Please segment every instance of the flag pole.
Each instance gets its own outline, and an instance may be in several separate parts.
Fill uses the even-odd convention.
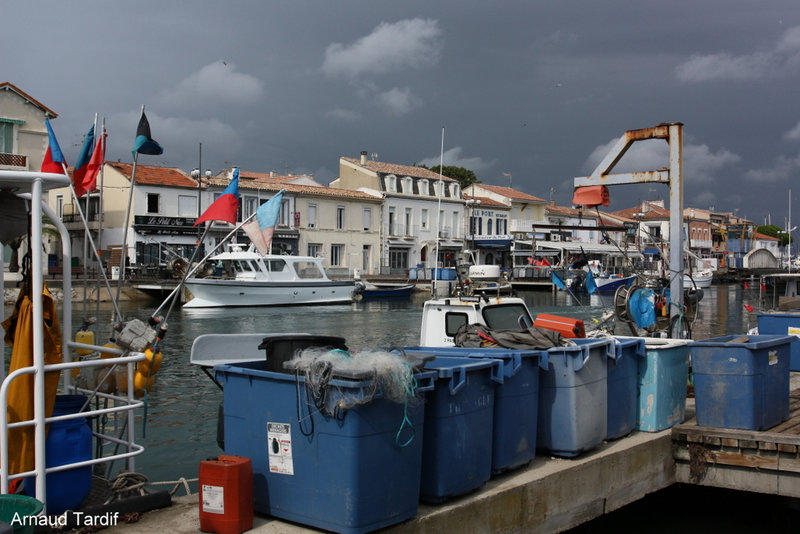
[[[444,193],[444,185],[442,180],[444,136],[446,128],[442,127],[441,139],[440,162],[439,176],[437,196],[438,196],[437,213],[436,243],[434,263],[434,267],[432,285],[432,296],[436,299],[436,282],[438,279],[439,270],[438,266],[439,252],[439,241],[441,230],[440,226],[441,222],[441,198]]]
[[[98,277],[96,281],[97,293],[96,297],[95,317],[99,317],[100,313],[100,300],[101,280],[99,273],[104,270],[104,265],[99,253],[102,249],[102,234],[104,218],[103,203],[104,190],[103,185],[104,166],[105,154],[105,118],[102,118],[102,126],[100,146],[103,156],[99,171],[100,179],[98,209],[98,219],[97,244],[101,249],[97,251],[98,273]],[[94,131],[97,132],[97,127]]]
[[[74,188],[74,184],[70,180],[70,188],[72,195],[76,200],[76,204],[78,212],[84,227],[88,227],[88,224],[82,209],[76,192]],[[99,262],[99,255],[95,243],[90,234],[88,234],[88,240],[93,253]],[[110,295],[111,293],[111,286],[106,275],[106,273],[101,264],[101,268],[99,272],[102,276]],[[115,300],[111,301],[117,315],[121,317],[119,309]],[[62,164],[65,175],[69,176],[67,172],[66,165]]]
[[[254,211],[225,236],[217,245],[213,247],[211,251],[206,254],[197,264],[187,271],[181,283],[190,276],[195,273],[200,266],[204,263],[229,239],[237,232],[241,229],[241,227],[252,219],[257,213]],[[151,317],[155,317],[158,313],[180,288],[180,283],[165,299],[159,307],[152,313]],[[211,224],[206,227],[210,228]]]

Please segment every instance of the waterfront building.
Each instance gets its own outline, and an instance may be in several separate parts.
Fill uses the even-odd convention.
[[[380,214],[381,234],[380,274],[405,274],[410,267],[421,265],[428,268],[437,266],[454,266],[465,243],[464,215],[465,203],[461,193],[460,185],[457,181],[424,168],[369,160],[366,152],[362,152],[360,159],[339,157],[339,176],[329,184],[331,188],[357,190],[382,200],[382,209]]]

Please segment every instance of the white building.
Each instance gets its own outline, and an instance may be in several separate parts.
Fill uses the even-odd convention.
[[[419,264],[434,268],[438,251],[438,266],[454,266],[460,253],[464,247],[464,206],[459,183],[455,180],[420,167],[394,164],[368,160],[366,152],[362,152],[360,159],[340,157],[339,177],[329,184],[331,188],[358,190],[384,200],[381,215],[381,274],[404,274],[408,268]]]

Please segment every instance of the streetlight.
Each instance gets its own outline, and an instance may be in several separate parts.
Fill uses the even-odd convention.
[[[191,177],[197,181],[198,195],[198,204],[197,217],[199,218],[201,215],[201,178],[202,180],[200,169],[195,167],[190,173]],[[207,169],[204,174],[205,178],[208,179],[212,176],[212,171],[209,169]]]

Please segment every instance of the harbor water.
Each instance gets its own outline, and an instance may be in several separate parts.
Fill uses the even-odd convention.
[[[136,438],[147,450],[136,458],[136,471],[145,474],[152,482],[176,482],[181,479],[197,479],[199,462],[222,453],[217,444],[217,411],[222,398],[221,390],[200,368],[189,363],[191,344],[198,335],[212,333],[309,333],[344,337],[350,349],[418,345],[423,303],[429,295],[416,292],[410,300],[363,302],[344,305],[261,308],[199,309],[174,309],[168,320],[168,329],[163,346],[164,360],[148,399],[146,420],[142,413],[137,414]],[[733,284],[713,286],[705,290],[693,328],[694,340],[745,332],[756,325],[755,313],[746,312],[745,304],[758,309],[758,290],[749,290]],[[518,293],[525,299],[533,314],[550,313],[582,319],[588,331],[603,313],[612,309],[613,295],[581,295],[575,297],[564,292],[531,291]],[[160,303],[143,299],[121,303],[121,310],[125,318],[147,319]],[[101,345],[110,331],[111,305],[101,303],[98,318],[98,341]],[[75,303],[72,325],[80,325],[84,312],[81,303]],[[95,316],[95,304],[91,302],[87,314]],[[12,312],[11,306],[5,306],[6,317]],[[116,474],[122,466],[115,465],[111,474]],[[194,481],[190,486],[193,492],[198,488]],[[6,362],[10,350],[6,347]]]

